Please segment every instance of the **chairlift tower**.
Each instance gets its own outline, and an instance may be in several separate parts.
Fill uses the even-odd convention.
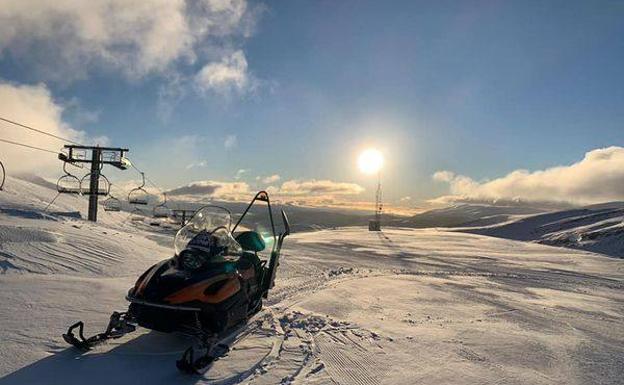
[[[172,216],[177,219],[181,219],[180,220],[181,227],[185,226],[186,222],[187,222],[187,218],[189,219],[195,214],[196,210],[190,209],[175,209],[173,210],[172,211]]]
[[[125,153],[130,150],[126,148],[119,148],[92,146],[70,145],[65,145],[64,148],[67,149],[67,153],[59,153],[59,160],[73,164],[80,163],[86,163],[91,165],[91,169],[89,186],[89,190],[82,193],[89,196],[88,221],[97,222],[98,196],[101,195],[99,186],[100,180],[101,170],[104,165],[110,165],[119,169],[124,170],[128,168],[129,164],[125,157]],[[90,159],[86,154],[91,153]]]

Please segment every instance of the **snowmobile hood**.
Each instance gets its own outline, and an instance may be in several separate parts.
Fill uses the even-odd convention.
[[[191,271],[178,268],[173,258],[161,262],[148,269],[139,279],[134,287],[129,290],[128,297],[129,301],[138,300],[159,304],[177,305],[199,303],[216,303],[226,294],[230,294],[240,289],[236,259],[232,258],[224,258],[220,260],[207,263],[202,269]],[[229,289],[224,292],[223,288]]]

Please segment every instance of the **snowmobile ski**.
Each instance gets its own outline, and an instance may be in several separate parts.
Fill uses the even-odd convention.
[[[89,350],[96,345],[110,339],[116,339],[136,330],[136,326],[127,318],[127,313],[113,312],[106,330],[102,333],[97,334],[88,338],[84,338],[84,323],[80,321],[70,326],[67,332],[61,336],[68,343],[83,351]],[[78,329],[78,338],[74,333],[74,329]]]
[[[225,333],[222,336],[211,339],[207,339],[201,342],[199,349],[205,351],[204,354],[195,359],[196,349],[191,345],[176,362],[177,368],[182,372],[188,374],[196,374],[201,375],[206,372],[209,366],[214,362],[225,356],[229,353],[231,347],[260,327],[262,320],[257,320],[253,326],[246,323],[240,325]]]

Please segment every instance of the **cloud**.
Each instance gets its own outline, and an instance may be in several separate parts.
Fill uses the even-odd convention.
[[[56,103],[47,87],[43,84],[31,86],[0,83],[0,116],[50,133],[80,143],[98,143],[103,145],[107,144],[107,138],[88,138],[84,132],[73,129],[62,119],[64,108],[61,104]],[[39,175],[51,175],[60,171],[62,165],[55,154],[19,147],[10,144],[0,143],[0,159],[5,165],[9,174],[24,173],[35,173]],[[24,129],[5,122],[0,122],[0,129],[2,133],[2,138],[54,151],[60,151],[65,142],[61,140]]]
[[[224,143],[224,147],[227,149],[231,149],[237,146],[238,141],[236,135],[228,135],[225,139]]]
[[[295,202],[302,204],[325,206],[334,205],[343,205],[345,197],[357,195],[364,191],[362,187],[354,183],[335,182],[328,180],[311,180],[299,181],[291,180],[284,183],[280,186],[270,186],[266,189],[276,201],[289,202]],[[251,193],[250,186],[244,182],[228,182],[209,180],[194,182],[169,190],[168,195],[181,197],[188,200],[199,200],[209,198],[229,200],[247,200]]]
[[[250,37],[262,7],[251,6],[244,0],[148,0],[138,1],[116,0],[55,0],[5,1],[0,8],[0,53],[8,54],[28,66],[29,72],[36,72],[43,80],[68,81],[85,78],[93,68],[102,68],[120,71],[130,79],[153,73],[163,73],[178,63],[190,65],[196,62],[218,62],[220,58],[227,58],[234,68],[246,67],[246,62],[240,52],[234,49],[240,39]]]
[[[275,174],[270,176],[269,176],[262,178],[263,177],[259,177],[256,179],[261,179],[264,184],[269,184],[274,183],[280,180],[281,178],[279,175]]]
[[[190,163],[185,168],[188,170],[195,168],[202,168],[207,167],[207,162],[206,160],[202,160],[202,161]]]
[[[250,188],[248,184],[243,182],[226,182],[210,180],[206,180],[204,181],[197,181],[172,189],[167,192],[168,195],[181,197],[188,200],[201,200],[207,198],[213,198],[231,200],[236,200],[247,199],[250,194]]]
[[[329,180],[318,180],[313,179],[304,181],[294,180],[290,180],[283,183],[276,192],[283,196],[335,196],[356,195],[363,192],[364,188],[354,183],[336,182]]]
[[[249,172],[249,169],[238,169],[234,177],[236,180],[241,179],[244,175],[245,174]]]
[[[196,84],[199,90],[204,93],[210,91],[226,96],[233,94],[243,94],[254,89],[255,85],[255,81],[248,72],[248,65],[244,54],[241,50],[237,50],[219,61],[210,63],[204,66],[197,74],[195,78]]]
[[[409,196],[404,196],[399,199],[400,202],[405,203],[409,202],[413,199]]]
[[[525,170],[516,170],[502,177],[489,181],[478,182],[467,176],[459,175],[449,171],[438,171],[433,176],[434,180],[449,184],[451,197],[441,197],[434,201],[461,199],[484,200],[518,200],[538,202],[564,202],[576,204],[589,204],[609,201],[624,200],[624,148],[615,146],[606,148],[597,149],[587,152],[581,161],[565,166],[560,166],[532,172]]]

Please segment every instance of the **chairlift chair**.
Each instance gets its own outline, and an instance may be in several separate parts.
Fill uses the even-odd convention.
[[[66,173],[57,180],[57,189],[58,193],[75,194],[82,194],[81,184],[81,180],[76,176],[67,171],[66,167],[69,162],[63,162],[63,171]]]
[[[142,180],[142,184],[136,188],[131,190],[128,195],[128,203],[135,205],[148,205],[148,192],[144,189],[145,183],[145,176],[143,172],[141,172]]]
[[[171,211],[167,205],[167,197],[166,193],[163,193],[163,201],[161,204],[154,206],[153,211],[153,217],[156,218],[166,218],[170,216],[171,212]]]
[[[6,173],[5,168],[2,162],[0,160],[0,191],[4,190],[3,189],[4,184],[6,176]]]
[[[104,210],[106,211],[113,212],[119,212],[121,209],[121,201],[109,193],[108,197],[107,199],[103,201]],[[113,183],[109,183],[109,188],[111,188]]]
[[[121,211],[121,201],[113,196],[112,195],[103,202],[104,210],[106,211],[113,212],[117,212]]]
[[[145,213],[144,215],[143,211],[138,208],[135,208],[130,214],[130,218],[129,218],[131,222],[143,222],[145,218]]]
[[[105,196],[109,195],[110,191],[110,183],[106,176],[102,174],[99,174],[98,185],[96,191],[92,192],[90,189],[90,180],[92,173],[87,173],[89,174],[84,175],[80,182],[81,190],[83,195],[94,195]],[[86,188],[81,188],[84,186],[89,186]]]

